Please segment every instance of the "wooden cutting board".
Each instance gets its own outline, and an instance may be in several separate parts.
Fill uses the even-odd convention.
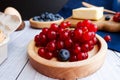
[[[102,30],[110,32],[120,32],[120,22],[114,22],[112,18],[113,18],[113,15],[111,14],[105,14],[100,20],[96,21],[91,21],[94,23],[98,26],[98,30]],[[68,18],[64,20],[66,21],[70,21],[71,23],[71,27],[75,27],[78,22],[83,20],[78,19],[75,19],[71,17]],[[106,21],[105,18],[106,16],[110,16],[110,20]]]

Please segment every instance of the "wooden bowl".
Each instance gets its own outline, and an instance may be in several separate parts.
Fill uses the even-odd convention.
[[[35,43],[33,40],[29,43],[28,48],[28,54],[31,65],[39,72],[49,77],[60,79],[69,80],[73,80],[77,78],[82,78],[87,76],[90,75],[95,72],[101,67],[104,62],[106,54],[107,48],[107,44],[104,40],[103,38],[102,38],[98,35],[96,35],[96,36],[98,40],[98,44],[94,46],[93,50],[92,50],[88,53],[89,57],[88,59],[80,61],[72,62],[60,62],[56,60],[52,59],[53,60],[48,60],[43,58],[38,55],[36,50]]]
[[[44,27],[49,28],[52,23],[55,23],[59,25],[60,23],[64,21],[64,18],[62,18],[59,20],[54,21],[42,22],[38,21],[34,21],[32,17],[29,21],[30,21],[30,23],[31,27],[36,28],[46,28]]]

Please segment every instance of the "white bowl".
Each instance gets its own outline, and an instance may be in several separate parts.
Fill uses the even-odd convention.
[[[7,57],[7,46],[9,39],[9,37],[6,37],[4,41],[0,43],[0,65]]]

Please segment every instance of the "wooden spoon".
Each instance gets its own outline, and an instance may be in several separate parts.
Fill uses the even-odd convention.
[[[98,7],[96,6],[95,6],[86,2],[82,2],[82,4],[86,7]],[[105,9],[104,8],[104,12],[110,13],[111,14],[115,14],[116,12],[111,10]]]

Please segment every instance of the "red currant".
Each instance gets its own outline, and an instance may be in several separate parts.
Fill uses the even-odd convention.
[[[93,40],[94,46],[98,41],[96,37],[95,37],[91,40]]]
[[[71,48],[73,44],[73,43],[72,39],[69,38],[65,40],[65,47],[67,48]]]
[[[34,41],[37,42],[39,42],[40,38],[39,39],[39,35],[35,35]]]
[[[71,38],[74,37],[74,30],[70,30],[69,33],[69,35]]]
[[[117,12],[114,14],[119,15],[120,15],[120,12]]]
[[[67,21],[66,23],[69,28],[71,26],[71,22]]]
[[[117,12],[113,17],[113,21],[118,22],[120,22],[120,12]]]
[[[59,50],[55,50],[53,53],[54,58],[55,57],[58,57]]]
[[[40,47],[41,46],[41,42],[35,42],[35,46]]]
[[[49,40],[53,40],[56,39],[57,35],[57,33],[55,31],[51,30],[49,30],[47,36]]]
[[[38,49],[38,55],[42,57],[46,56],[45,55],[45,48],[42,47]]]
[[[75,38],[80,39],[82,35],[82,33],[83,33],[81,29],[76,29],[75,28],[74,33]]]
[[[81,28],[83,32],[83,33],[88,32],[88,28],[86,26]]]
[[[83,44],[81,47],[81,51],[86,52],[90,51],[89,50],[89,44],[85,43],[87,44]]]
[[[88,27],[92,22],[91,21],[86,19],[85,21],[84,19],[82,23],[86,26]]]
[[[111,40],[111,36],[110,35],[106,35],[104,38],[106,42],[112,41]]]
[[[97,32],[98,28],[97,25],[96,25],[92,23],[88,26],[88,29],[90,32],[94,31],[92,32]]]
[[[61,34],[60,32],[60,40],[65,40],[69,38],[69,33],[65,31],[64,30]]]
[[[59,50],[64,48],[64,42],[60,40],[58,40],[56,44],[57,49]]]
[[[78,60],[76,55],[71,55],[70,59],[68,60],[71,62],[77,61]]]
[[[39,38],[40,40],[39,41],[41,46],[46,46],[47,42],[47,38],[46,35],[45,35],[42,33],[39,34]]]
[[[84,41],[88,41],[91,40],[92,33],[91,32],[87,32],[83,34],[82,37]]]
[[[54,23],[52,24],[51,24],[50,28],[51,30],[56,31],[58,30],[58,25]]]
[[[47,35],[48,29],[49,28],[43,28],[42,31],[43,34]]]
[[[80,52],[77,56],[78,60],[83,60],[88,58],[88,53],[86,52]]]
[[[47,38],[45,34],[41,33],[39,35],[40,42],[46,42],[47,40]]]
[[[49,60],[53,58],[53,53],[51,52],[46,52],[45,56],[44,57],[44,58],[49,59]]]
[[[56,50],[56,46],[54,41],[52,41],[48,43],[46,47],[47,50],[51,52],[55,51]]]
[[[64,30],[63,28],[59,28],[57,34],[61,34]]]
[[[94,44],[93,40],[90,40],[89,42],[88,40],[89,50],[92,50],[94,48]]]
[[[74,54],[78,54],[81,50],[81,47],[78,45],[74,45],[73,52]]]
[[[77,23],[76,28],[76,29],[80,29],[86,25],[82,24],[84,23],[80,21],[80,22]]]
[[[60,28],[64,28],[63,29],[67,28],[68,24],[66,22],[62,22],[60,25]]]

